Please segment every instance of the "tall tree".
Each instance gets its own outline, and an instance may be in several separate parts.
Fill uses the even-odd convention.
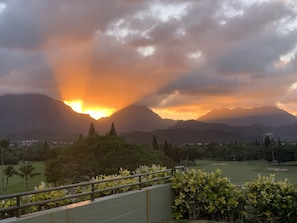
[[[67,168],[68,165],[65,166],[65,163],[67,163],[67,160],[63,159],[65,158],[63,157],[59,159],[57,158],[59,157],[55,157],[45,162],[45,178],[47,182],[55,183],[54,184],[54,186],[57,186],[57,184],[63,184],[67,182],[67,180],[65,176],[65,172],[71,168]],[[73,169],[70,170],[73,171]],[[73,174],[73,172],[70,173]]]
[[[108,135],[111,136],[116,136],[117,135],[114,124],[113,122],[111,125],[111,128]]]
[[[5,190],[4,181],[4,153],[6,149],[7,151],[7,147],[8,149],[10,142],[9,144],[9,139],[1,139],[0,142],[0,150],[1,166],[1,170],[2,174],[1,172],[2,184],[2,188],[3,192]]]
[[[170,156],[170,150],[169,145],[167,141],[168,140],[165,140],[164,145],[164,152],[169,158]]]
[[[16,171],[13,166],[10,165],[8,166],[4,169],[4,173],[6,177],[6,184],[5,189],[6,191],[8,187],[8,183],[9,179],[10,178],[16,174]]]
[[[268,147],[271,143],[270,137],[269,136],[265,136],[264,143],[265,147]]]
[[[159,150],[159,146],[156,138],[154,134],[153,139],[153,149],[155,150]]]
[[[19,172],[17,174],[21,177],[25,179],[26,183],[26,190],[28,191],[29,188],[28,183],[29,178],[32,178],[38,175],[40,175],[40,173],[33,173],[34,169],[35,169],[33,165],[31,163],[27,163],[27,161],[25,164],[19,167]]]
[[[83,140],[83,136],[81,132],[78,139],[79,143],[80,142]]]
[[[95,135],[96,131],[95,132],[95,128],[92,122],[89,129],[89,133],[88,136],[90,137]]]
[[[42,146],[38,146],[37,149],[37,153],[38,157],[37,157],[39,161],[47,161],[45,160],[49,159],[50,155],[50,147],[47,141],[46,140]]]

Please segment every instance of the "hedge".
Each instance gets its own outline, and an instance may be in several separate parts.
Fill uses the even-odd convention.
[[[253,181],[245,184],[239,187],[232,184],[228,178],[221,176],[221,170],[217,170],[213,172],[204,172],[198,169],[188,169],[184,172],[179,172],[172,178],[172,185],[175,195],[173,206],[173,217],[176,219],[189,219],[210,220],[230,222],[258,222],[260,223],[297,222],[297,189],[295,185],[291,184],[286,181],[276,181],[274,175],[266,176],[259,176]]]

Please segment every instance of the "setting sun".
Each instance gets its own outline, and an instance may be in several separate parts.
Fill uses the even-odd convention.
[[[104,108],[92,107],[84,106],[84,105],[82,100],[74,100],[72,101],[64,101],[65,104],[69,106],[75,111],[79,113],[86,114],[88,114],[93,118],[97,120],[104,117],[109,117],[114,111],[114,109]]]

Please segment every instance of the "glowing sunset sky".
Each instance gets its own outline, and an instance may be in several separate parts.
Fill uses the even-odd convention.
[[[148,106],[163,117],[178,119],[195,119],[214,108],[231,108],[240,107],[247,108],[263,106],[277,106],[297,116],[297,0],[240,1],[236,0],[89,0],[0,0],[0,95],[16,93],[41,93],[66,102],[78,111],[99,115],[109,114],[131,104],[140,104]]]

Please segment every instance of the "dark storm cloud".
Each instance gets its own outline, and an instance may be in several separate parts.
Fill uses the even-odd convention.
[[[0,68],[1,66],[0,72],[0,76],[4,76],[7,75],[14,70],[24,70],[24,71],[32,69],[33,67],[40,66],[40,64],[44,63],[43,56],[38,53],[33,53],[29,54],[24,52],[15,51],[6,49],[0,49]]]
[[[27,93],[36,92],[40,93],[49,94],[56,97],[59,97],[59,93],[57,90],[57,86],[50,67],[46,62],[43,55],[39,53],[32,53],[28,54],[23,52],[17,52],[9,50],[1,49],[0,50],[0,95],[4,94],[13,93]]]
[[[286,35],[283,35],[275,33],[266,33],[256,38],[251,38],[250,40],[229,52],[217,61],[216,60],[217,72],[232,75],[243,74],[247,73],[256,75],[267,71],[267,67],[274,64],[275,62],[279,61],[280,56],[284,55],[290,51],[296,45],[297,41],[297,30]]]
[[[32,49],[42,47],[50,42],[57,44],[61,41],[66,40],[78,40],[91,39],[96,30],[105,30],[110,23],[134,10],[134,6],[139,4],[129,4],[119,1],[113,0],[107,1],[89,0],[85,2],[78,0],[28,0],[24,1],[20,0],[12,0],[7,2],[4,12],[0,14],[0,28],[2,35],[0,35],[0,46],[7,48],[15,48]]]
[[[146,0],[139,1],[131,0],[15,0],[3,1],[5,7],[0,13],[0,94],[5,93],[9,86],[17,86],[18,91],[28,91],[32,88],[46,93],[58,95],[59,91],[53,88],[58,84],[60,89],[77,88],[77,80],[85,84],[84,89],[78,89],[77,93],[84,93],[87,99],[92,95],[109,95],[109,99],[101,97],[100,102],[114,107],[119,94],[128,99],[120,106],[137,101],[147,103],[152,107],[171,107],[182,105],[196,105],[201,107],[221,105],[232,106],[233,101],[240,102],[242,106],[248,106],[253,97],[259,99],[259,104],[264,101],[271,104],[281,101],[285,102],[287,91],[296,80],[296,59],[289,61],[280,58],[295,49],[297,44],[296,19],[296,8],[293,1],[255,1],[215,0],[210,1],[196,0],[160,0],[156,1]],[[296,90],[291,87],[290,98]],[[117,88],[108,88],[111,84]],[[94,97],[93,101],[100,101]]]

